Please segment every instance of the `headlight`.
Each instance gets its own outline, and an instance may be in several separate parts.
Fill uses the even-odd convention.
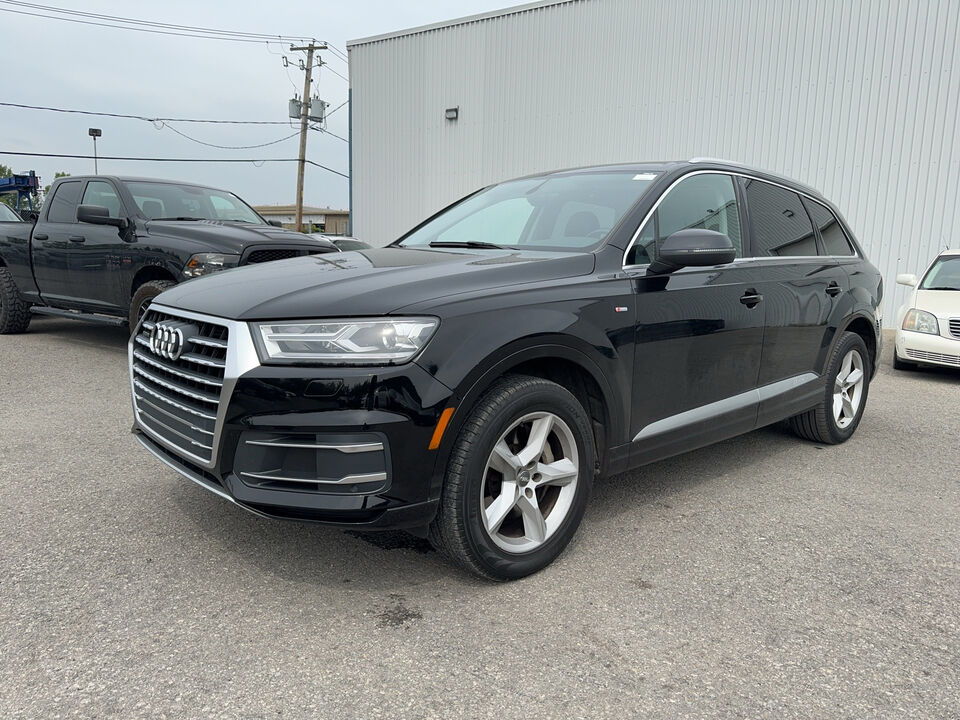
[[[313,320],[260,323],[254,324],[254,334],[262,362],[287,363],[370,364],[380,365],[401,363],[412,359],[426,344],[440,323],[436,318],[421,317],[399,318]]]
[[[216,253],[199,253],[192,256],[186,264],[182,272],[185,277],[191,278],[209,274],[214,272],[238,266],[240,256],[236,254]]]
[[[939,329],[938,322],[935,316],[928,312],[914,308],[909,310],[905,316],[902,325],[902,329],[918,332],[939,335]]]

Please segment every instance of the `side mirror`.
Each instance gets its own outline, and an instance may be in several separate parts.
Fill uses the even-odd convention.
[[[274,227],[282,227],[282,223],[278,220],[273,219],[270,219],[266,220],[267,224]]]
[[[648,274],[658,274],[672,272],[683,267],[691,266],[704,267],[730,263],[736,258],[736,251],[729,237],[723,233],[702,229],[685,229],[673,233],[664,240],[659,250],[657,259],[652,262],[648,269]]]
[[[77,218],[79,222],[102,225],[112,225],[124,230],[128,226],[128,221],[124,218],[114,218],[110,217],[109,210],[105,207],[93,205],[79,205],[77,211]]]
[[[896,280],[897,284],[899,284],[911,287],[915,287],[918,282],[916,275],[912,274],[903,273],[896,276]]]

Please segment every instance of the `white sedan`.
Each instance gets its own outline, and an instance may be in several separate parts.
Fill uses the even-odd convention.
[[[899,274],[896,282],[913,288],[904,305],[897,311],[896,343],[894,348],[893,365],[895,369],[907,369],[919,364],[938,365],[960,368],[960,250],[947,250],[940,254],[927,269],[920,282],[914,274]]]

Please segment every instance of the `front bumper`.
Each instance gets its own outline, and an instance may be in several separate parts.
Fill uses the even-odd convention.
[[[897,328],[895,346],[897,356],[903,361],[951,367],[960,367],[960,340],[932,334],[909,331]]]
[[[371,529],[424,527],[435,515],[438,499],[432,491],[442,470],[437,451],[428,449],[441,412],[453,403],[452,392],[415,363],[390,367],[317,367],[265,366],[249,353],[249,329],[242,323],[200,316],[154,305],[131,340],[131,383],[137,440],[152,454],[174,470],[221,497],[263,516],[320,522],[340,526]],[[186,429],[174,404],[163,399],[172,396],[184,410],[190,398],[171,394],[196,367],[177,365],[154,353],[142,339],[149,319],[171,315],[191,322],[218,323],[229,330],[215,424]],[[201,431],[209,447],[191,453],[187,436]]]

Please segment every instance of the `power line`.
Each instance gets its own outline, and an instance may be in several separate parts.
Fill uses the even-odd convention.
[[[190,136],[167,123],[162,123],[162,126],[191,141],[201,145],[218,149],[235,150],[255,149],[274,145],[297,136],[299,131],[279,139],[268,142],[258,144],[241,146],[231,146],[214,144],[199,140]]]
[[[300,162],[295,158],[238,159],[234,158],[213,159],[199,158],[167,158],[145,157],[115,156],[104,156],[98,155],[99,160],[158,162],[205,163],[251,163],[256,165],[271,162]],[[35,157],[48,157],[66,159],[93,159],[94,155],[4,151],[0,150],[0,155]],[[349,175],[310,160],[305,160],[306,163],[340,176],[349,179]]]
[[[83,110],[69,109],[4,102],[0,102],[0,106],[17,108],[94,116],[141,120],[154,123],[159,122],[226,124],[271,125],[289,125],[288,121],[229,120],[176,118],[164,117],[152,117],[128,114],[88,111]]]
[[[223,30],[212,28],[139,20],[132,18],[94,13],[12,0],[0,0],[1,4],[34,10],[39,12],[31,12],[20,9],[0,8],[0,11],[11,13],[97,26],[124,29],[168,35],[226,40],[238,42],[293,41],[300,41],[308,39],[302,36],[280,35]]]

